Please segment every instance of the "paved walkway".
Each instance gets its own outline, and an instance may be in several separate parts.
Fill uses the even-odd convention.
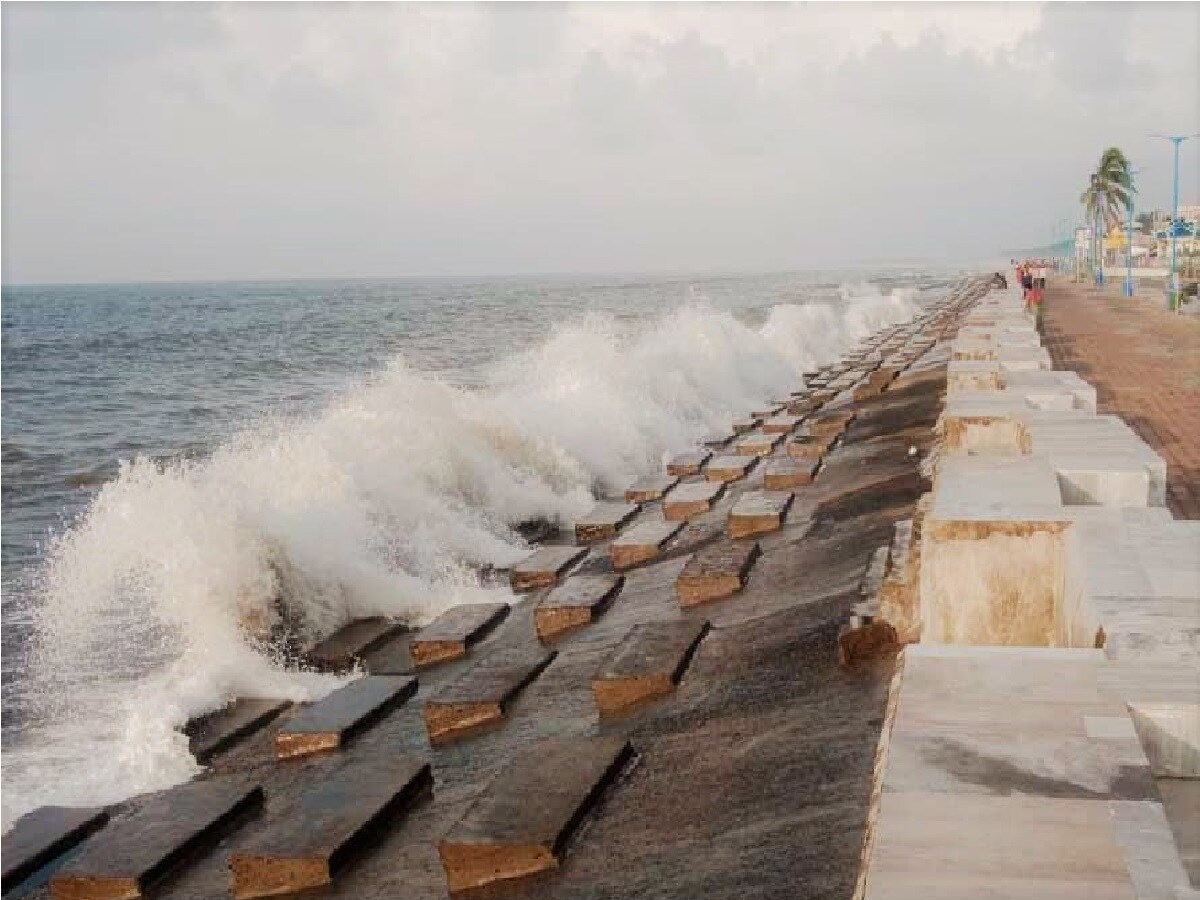
[[[1092,286],[1061,279],[1048,285],[1044,318],[1044,342],[1057,368],[1072,368],[1096,387],[1099,412],[1120,415],[1168,464],[1167,500],[1172,513],[1179,518],[1200,519],[1200,318],[1175,315],[1148,301],[1121,297],[1112,288],[1102,292]]]

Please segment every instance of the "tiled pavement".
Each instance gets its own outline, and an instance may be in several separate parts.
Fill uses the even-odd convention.
[[[1179,518],[1200,519],[1200,318],[1174,315],[1147,301],[1127,298],[1063,279],[1048,285],[1044,317],[1044,342],[1057,368],[1069,368],[1079,373],[1096,387],[1099,412],[1118,414],[1167,461],[1168,469],[1167,500],[1172,513]]]

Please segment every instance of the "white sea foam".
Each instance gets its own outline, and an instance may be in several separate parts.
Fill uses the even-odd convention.
[[[487,374],[484,389],[464,391],[413,372],[399,359],[366,381],[345,390],[314,418],[262,422],[205,459],[163,465],[136,460],[99,491],[83,518],[54,542],[45,570],[37,616],[37,643],[25,689],[35,714],[19,746],[5,748],[4,821],[42,803],[100,803],[177,783],[197,770],[177,727],[233,696],[319,697],[340,683],[336,677],[294,671],[246,635],[242,623],[273,624],[282,595],[292,625],[312,639],[356,615],[388,614],[420,624],[452,604],[510,598],[507,589],[483,586],[481,568],[509,566],[529,551],[512,526],[538,517],[568,522],[588,509],[596,491],[615,491],[659,465],[664,457],[764,400],[797,385],[799,371],[834,358],[875,329],[910,318],[919,307],[911,291],[882,296],[868,285],[845,289],[842,303],[775,306],[761,327],[748,327],[731,314],[693,302],[636,331],[600,314],[555,331],[545,342],[509,357]]]

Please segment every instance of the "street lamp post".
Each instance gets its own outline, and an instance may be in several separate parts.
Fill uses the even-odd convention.
[[[1178,219],[1179,189],[1179,164],[1180,146],[1186,140],[1200,135],[1196,134],[1186,135],[1162,135],[1156,134],[1150,136],[1171,141],[1174,148],[1173,179],[1173,194],[1172,215],[1170,225],[1171,253],[1168,291],[1170,308],[1178,310],[1179,306],[1179,288],[1177,270],[1176,246],[1177,242],[1176,231],[1176,223]]]

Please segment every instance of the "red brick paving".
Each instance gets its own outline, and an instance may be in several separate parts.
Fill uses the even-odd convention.
[[[1102,292],[1089,285],[1060,280],[1047,286],[1043,327],[1045,344],[1057,368],[1073,369],[1096,387],[1099,412],[1119,414],[1168,464],[1167,502],[1177,518],[1200,519],[1200,318],[1172,314],[1146,300],[1124,298],[1110,290]]]

